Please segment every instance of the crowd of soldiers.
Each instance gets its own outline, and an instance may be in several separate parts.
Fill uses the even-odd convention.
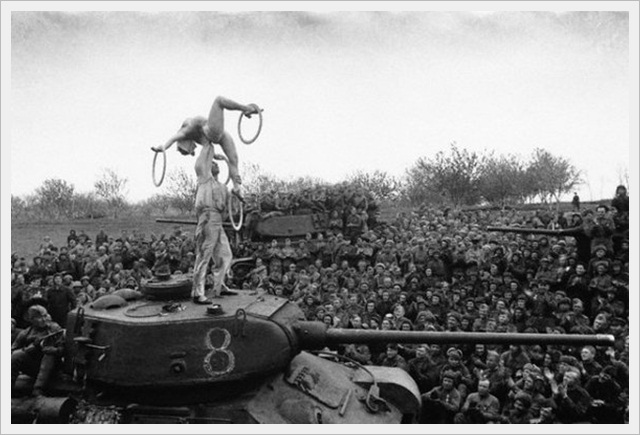
[[[375,224],[362,213],[372,208],[352,195],[347,202],[321,203],[334,222],[327,231],[296,240],[241,243],[235,246],[234,257],[252,258],[254,262],[248,273],[230,278],[230,287],[265,291],[288,299],[299,305],[308,319],[321,321],[331,328],[359,328],[389,330],[496,332],[500,333],[613,334],[616,345],[607,347],[465,345],[461,346],[419,345],[344,345],[332,349],[361,363],[403,368],[417,381],[424,407],[422,423],[615,423],[628,421],[628,337],[629,281],[628,198],[622,185],[611,203],[555,215],[517,210],[456,210],[425,207],[398,215],[394,221]],[[37,256],[30,261],[12,256],[12,324],[17,332],[29,325],[34,306],[45,307],[53,322],[65,327],[67,314],[72,308],[123,288],[137,289],[143,279],[151,279],[158,257],[175,273],[191,273],[194,261],[193,235],[176,228],[171,234],[158,237],[137,232],[108,235],[102,230],[95,237],[71,231],[64,246],[56,246],[46,237]],[[490,232],[486,228],[493,225],[527,228],[578,228],[590,237],[591,247],[589,258],[581,258],[574,237],[552,235],[547,236]],[[347,226],[352,213],[361,214],[358,225]]]

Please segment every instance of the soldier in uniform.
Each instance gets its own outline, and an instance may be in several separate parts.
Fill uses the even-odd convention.
[[[64,330],[56,323],[52,321],[46,309],[40,305],[34,305],[28,308],[27,315],[31,326],[22,331],[16,338],[12,345],[11,366],[12,383],[10,388],[14,389],[19,374],[24,373],[36,377],[32,395],[39,396],[47,385],[58,361],[63,352],[64,340]]]

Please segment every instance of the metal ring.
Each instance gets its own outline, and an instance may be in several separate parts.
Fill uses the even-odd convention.
[[[215,160],[222,161],[226,162],[228,170],[227,178],[225,182],[223,184],[228,185],[231,179],[230,169],[229,168],[229,163],[228,159],[225,155],[221,154],[215,154],[215,152],[213,157]]]
[[[238,135],[240,139],[243,143],[248,145],[253,143],[258,137],[261,131],[263,122],[262,111],[264,110],[260,109],[259,109],[257,113],[259,117],[259,124],[258,129],[255,135],[252,139],[248,140],[245,139],[242,134],[241,128],[242,120],[246,115],[243,113],[240,114],[238,122]]]
[[[165,150],[161,150],[163,151],[156,151],[154,157],[152,165],[152,176],[153,182],[156,187],[160,187],[164,179],[166,171],[166,154]],[[159,181],[156,180],[156,165],[157,157],[159,153],[162,153],[163,157],[163,161],[162,174]]]
[[[231,223],[234,230],[238,231],[242,228],[243,222],[243,215],[244,211],[243,204],[233,193],[229,193],[228,208],[229,219]],[[234,221],[232,204],[234,203],[234,198],[236,203],[239,203],[240,206],[238,211],[240,216],[238,222]]]

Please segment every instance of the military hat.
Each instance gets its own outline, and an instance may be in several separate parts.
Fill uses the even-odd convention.
[[[442,373],[442,379],[447,378],[452,379],[450,380],[455,380],[456,376],[455,372],[452,370],[447,370]]]
[[[459,322],[460,322],[461,318],[460,314],[458,312],[454,311],[449,311],[451,312],[448,312],[446,317],[449,318],[453,318]]]
[[[598,244],[594,246],[592,252],[597,252],[598,250],[602,250],[606,252],[607,251],[607,247],[603,244]]]
[[[627,323],[624,318],[619,317],[615,317],[610,320],[610,325],[626,326],[627,324]]]
[[[42,317],[48,315],[46,308],[40,305],[33,305],[28,308],[27,313],[27,317],[30,319]]]
[[[462,359],[462,351],[456,348],[452,347],[448,349],[447,353],[447,357],[451,357],[459,359]]]
[[[528,393],[520,391],[522,392],[517,393],[514,399],[514,401],[519,401],[527,408],[531,407],[532,400],[531,396]]]
[[[576,367],[579,365],[577,358],[574,357],[569,355],[562,355],[559,360],[560,363],[563,363]]]
[[[616,294],[618,293],[618,289],[614,286],[611,285],[604,289],[605,294],[606,293],[612,293]]]

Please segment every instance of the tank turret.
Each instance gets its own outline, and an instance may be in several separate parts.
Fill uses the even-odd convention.
[[[122,387],[170,387],[220,383],[240,380],[284,369],[295,355],[304,350],[319,349],[333,345],[353,343],[421,343],[460,344],[478,343],[499,344],[612,345],[613,338],[606,335],[574,335],[435,332],[397,331],[381,331],[327,328],[322,322],[306,321],[300,308],[286,299],[262,293],[239,291],[219,299],[215,306],[204,307],[187,300],[175,302],[144,300],[133,301],[124,306],[107,309],[97,309],[90,306],[70,314],[67,336],[69,347],[82,354],[85,361],[87,380]]]

